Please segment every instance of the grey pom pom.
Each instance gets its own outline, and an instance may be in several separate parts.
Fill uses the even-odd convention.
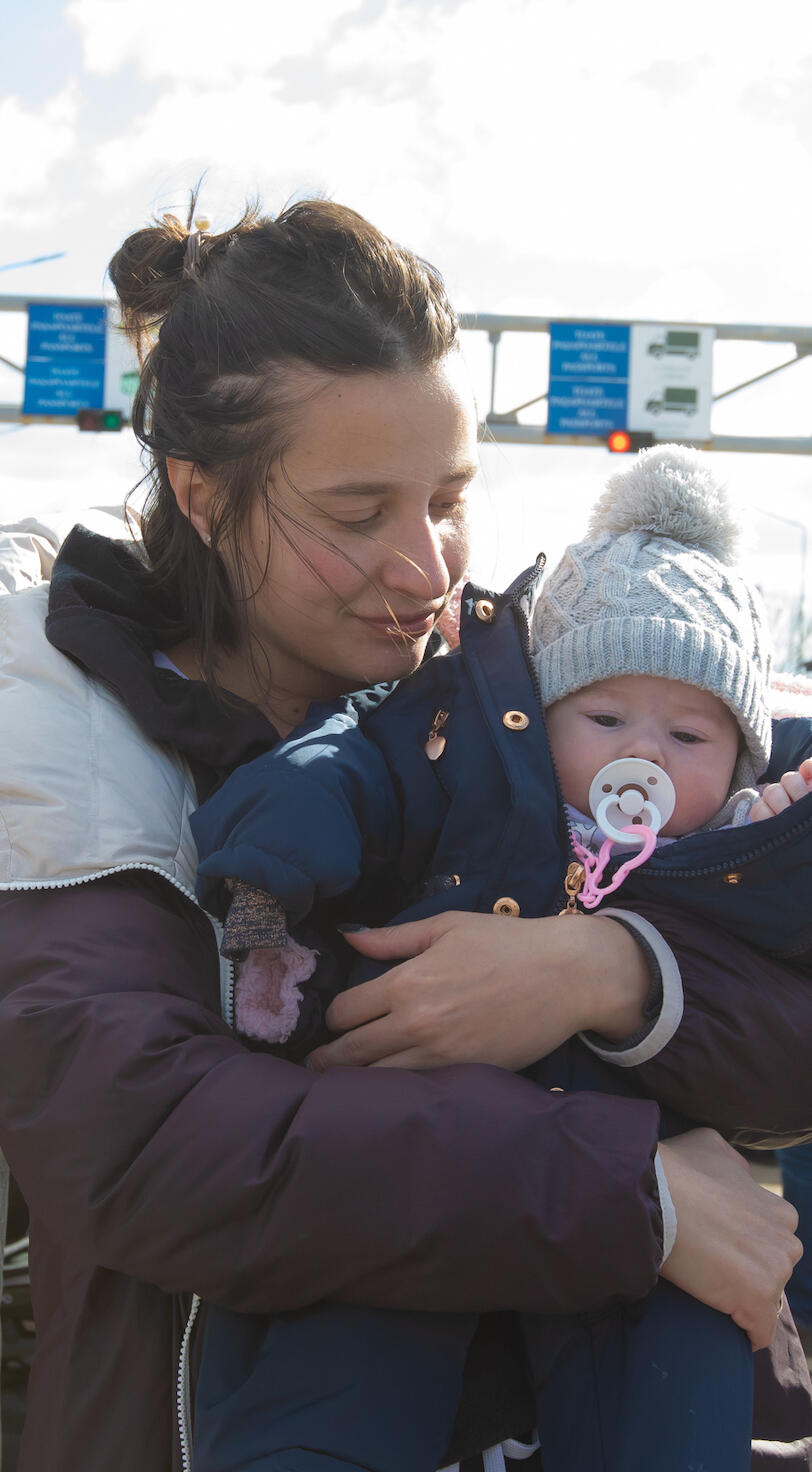
[[[738,534],[724,488],[715,478],[706,459],[697,451],[678,445],[663,445],[641,452],[628,470],[613,475],[607,483],[607,489],[594,508],[589,529],[591,537],[606,533],[618,535],[633,531],[646,531],[657,537],[668,537],[688,547],[702,551],[724,563],[734,562]]]

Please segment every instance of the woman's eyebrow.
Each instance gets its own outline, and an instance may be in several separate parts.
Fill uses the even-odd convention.
[[[361,477],[319,488],[318,495],[343,496],[395,492],[402,489],[402,484],[396,481],[376,480],[365,480]],[[467,465],[437,484],[437,489],[446,489],[472,480],[478,472],[479,467],[475,465]]]

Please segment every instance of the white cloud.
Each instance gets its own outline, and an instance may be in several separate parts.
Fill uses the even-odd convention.
[[[338,171],[347,171],[347,160],[354,160],[367,188],[377,186],[384,172],[384,156],[379,143],[372,143],[372,135],[419,137],[419,111],[410,99],[396,101],[381,110],[369,100],[341,100],[329,108],[315,102],[283,103],[267,78],[249,77],[242,82],[237,95],[225,87],[192,88],[185,84],[165,93],[148,112],[131,120],[123,133],[97,144],[95,161],[100,177],[111,186],[124,175],[130,178],[171,170],[174,177],[183,172],[188,183],[201,166],[220,173],[224,180],[238,173],[246,182],[285,178],[299,194],[306,187],[329,187]],[[377,160],[380,174],[372,166]]]
[[[78,85],[72,78],[61,90],[38,107],[30,108],[16,95],[7,96],[0,103],[0,155],[3,160],[3,177],[0,216],[21,223],[21,216],[40,220],[47,217],[50,211],[48,188],[57,165],[69,155],[76,145],[79,108]]]
[[[345,201],[442,266],[458,304],[469,309],[686,320],[809,321],[809,240],[812,236],[812,8],[807,0],[771,0],[767,25],[735,0],[681,0],[678,11],[643,0],[449,0],[232,0],[227,7],[209,0],[69,0],[64,12],[81,37],[85,74],[34,107],[23,93],[0,104],[0,137],[4,160],[4,260],[65,248],[65,261],[2,278],[4,290],[100,292],[105,262],[122,237],[156,209],[181,208],[190,183],[208,169],[201,208],[225,225],[255,190],[274,211],[291,195],[321,190]],[[606,467],[602,451],[526,451],[518,460],[499,450],[498,486],[513,478],[527,493],[500,491],[506,577],[552,526],[566,530]],[[88,447],[71,431],[31,430],[4,440],[0,464],[37,499],[46,493],[54,454],[71,495],[96,479],[96,499],[110,499],[116,476],[113,446]],[[808,431],[806,370],[794,370],[719,407],[719,429]],[[513,405],[545,387],[545,343],[537,338],[512,349],[505,339],[500,405]],[[764,505],[792,506],[812,463],[752,456],[741,468],[746,484],[765,488]],[[0,335],[0,349],[15,360],[21,349]],[[487,361],[476,372],[487,394]]]
[[[70,0],[64,13],[80,34],[86,71],[108,77],[132,65],[148,80],[166,79],[182,82],[220,83],[272,68],[279,60],[319,45],[342,18],[361,9],[361,0],[298,0],[293,6],[278,0],[230,0],[226,8],[220,0],[195,0],[195,4],[169,3],[165,0],[140,0],[136,6],[129,0]]]
[[[740,299],[754,285],[774,314],[808,316],[798,299],[807,282],[807,242],[812,232],[812,140],[799,121],[812,48],[812,14],[806,0],[777,0],[768,28],[747,25],[735,0],[682,0],[678,17],[637,0],[611,8],[592,0],[504,0],[497,14],[491,0],[466,0],[455,6],[400,0],[373,6],[354,0],[306,0],[294,7],[235,0],[227,15],[203,2],[191,18],[185,6],[154,0],[133,12],[120,0],[71,0],[67,12],[83,32],[87,67],[112,74],[128,65],[163,84],[156,102],[99,144],[92,175],[111,191],[129,178],[131,194],[152,194],[156,177],[180,192],[205,168],[228,179],[237,199],[258,186],[273,205],[292,194],[318,188],[351,202],[389,230],[447,265],[469,299],[496,309],[605,312],[610,289],[619,313],[633,313],[661,287],[664,299],[653,315],[747,316]],[[782,271],[752,271],[753,258],[781,250]]]

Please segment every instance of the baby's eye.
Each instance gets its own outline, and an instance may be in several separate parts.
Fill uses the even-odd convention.
[[[614,728],[622,724],[621,719],[617,716],[606,713],[597,713],[590,715],[589,719],[598,725],[605,728]]]
[[[687,745],[700,743],[705,739],[694,733],[683,731],[674,731],[671,733],[675,740]]]

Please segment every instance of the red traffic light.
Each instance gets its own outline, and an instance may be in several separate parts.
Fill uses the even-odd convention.
[[[653,434],[646,432],[636,432],[619,429],[612,432],[607,438],[607,447],[611,453],[625,453],[636,452],[642,449],[651,447],[655,443]]]
[[[77,424],[80,431],[103,432],[121,431],[123,422],[123,414],[117,410],[109,410],[83,409],[77,413]]]

